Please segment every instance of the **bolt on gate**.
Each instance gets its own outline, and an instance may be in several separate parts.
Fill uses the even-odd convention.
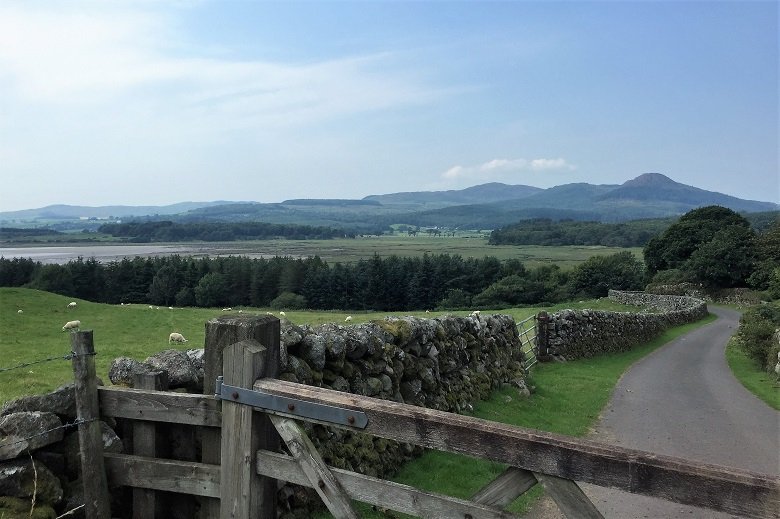
[[[420,517],[504,518],[517,517],[503,509],[535,484],[541,484],[568,518],[598,518],[602,516],[576,483],[585,482],[748,517],[777,518],[780,508],[780,477],[723,467],[492,422],[486,420],[273,379],[280,364],[279,322],[274,316],[259,317],[223,317],[208,321],[205,358],[207,377],[214,376],[202,395],[77,384],[77,393],[98,395],[100,416],[137,420],[152,429],[155,423],[186,424],[203,428],[204,448],[202,463],[157,458],[148,443],[137,454],[103,454],[98,441],[82,441],[82,458],[93,474],[105,462],[104,482],[132,487],[138,493],[134,501],[134,517],[153,517],[155,491],[178,492],[202,497],[201,516],[209,518],[272,518],[276,516],[276,479],[313,488],[336,518],[358,518],[351,504],[352,499]],[[416,445],[504,463],[509,468],[468,500],[422,491],[409,486],[326,466],[298,421],[339,427]],[[88,503],[107,502],[105,484],[85,485],[86,517],[109,518],[108,510]],[[71,340],[86,342],[91,349],[91,332],[78,332]],[[94,359],[88,356],[79,358],[92,363],[92,373],[81,379],[94,377]],[[286,444],[289,454],[280,453],[280,440]],[[85,434],[100,434],[93,426]]]

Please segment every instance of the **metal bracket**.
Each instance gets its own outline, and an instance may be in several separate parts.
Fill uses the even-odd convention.
[[[291,415],[314,419],[323,422],[363,429],[368,425],[368,419],[365,413],[360,411],[276,396],[268,393],[231,386],[223,383],[223,376],[218,376],[216,382],[215,397],[228,401],[248,405],[259,409],[278,412]]]

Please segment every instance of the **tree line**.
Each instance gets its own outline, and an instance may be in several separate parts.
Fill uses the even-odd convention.
[[[167,221],[159,221],[116,223],[105,224],[98,227],[99,232],[126,239],[132,242],[146,243],[151,242],[208,241],[260,240],[277,238],[294,239],[328,239],[345,236],[345,231],[332,228],[293,224],[279,224],[259,222],[224,222],[178,223]]]
[[[102,303],[144,303],[169,306],[230,307],[245,306],[290,309],[344,309],[390,311],[432,309],[495,308],[556,302],[570,299],[605,295],[609,288],[640,289],[645,278],[642,263],[629,252],[609,256],[593,257],[572,270],[563,271],[557,266],[549,265],[528,269],[518,260],[500,261],[493,257],[465,259],[458,255],[438,254],[416,258],[392,256],[385,258],[375,257],[350,264],[338,263],[331,265],[317,257],[302,259],[283,257],[256,259],[238,256],[219,258],[197,258],[177,256],[126,259],[103,264],[93,259],[78,258],[63,265],[45,264],[28,259],[0,259],[0,286],[24,286]]]
[[[622,223],[603,223],[592,221],[584,221],[541,219],[533,219],[519,222],[493,231],[488,242],[493,245],[541,245],[550,246],[573,245],[595,245],[615,247],[642,247],[654,236],[662,232],[673,223],[673,219],[640,220]]]

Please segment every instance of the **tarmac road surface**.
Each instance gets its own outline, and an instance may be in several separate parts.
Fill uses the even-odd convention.
[[[780,476],[780,414],[750,393],[734,378],[725,360],[724,347],[738,326],[740,313],[732,310],[710,307],[710,312],[718,316],[717,320],[671,342],[638,362],[627,371],[617,385],[611,399],[589,438],[615,445]],[[734,516],[582,483],[582,488],[606,519],[660,518],[695,518],[720,519]],[[549,498],[543,498],[526,517],[530,519],[555,519],[563,517]]]

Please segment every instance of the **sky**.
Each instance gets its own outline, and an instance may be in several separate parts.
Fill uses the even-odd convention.
[[[336,1],[56,0],[0,0],[0,212],[51,205],[164,205],[178,202],[219,200],[273,202],[294,198],[354,198],[395,192],[458,189],[489,182],[547,187],[571,183],[620,184],[645,172],[658,172],[684,184],[748,199],[780,202],[780,168],[778,164],[778,1],[611,1],[605,2],[457,1]]]

